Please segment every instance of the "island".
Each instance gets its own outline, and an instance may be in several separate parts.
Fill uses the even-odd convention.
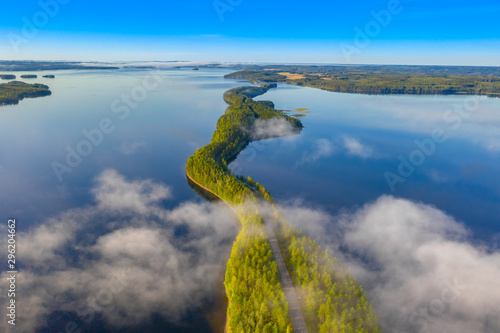
[[[55,75],[44,75],[43,78],[55,78]]]
[[[217,122],[217,127],[209,144],[198,149],[186,162],[186,175],[189,182],[212,197],[223,201],[233,210],[241,224],[241,229],[234,243],[227,265],[224,283],[228,300],[226,332],[307,332],[311,333],[318,332],[381,332],[376,316],[363,290],[348,271],[344,270],[341,265],[314,241],[289,224],[281,214],[269,192],[261,185],[249,177],[234,174],[229,165],[250,142],[274,137],[263,135],[257,129],[266,122],[279,122],[289,127],[288,135],[299,134],[303,126],[300,120],[275,109],[272,101],[256,101],[252,99],[275,87],[276,83],[264,83],[258,86],[245,86],[225,91],[223,98],[229,106]]]
[[[21,75],[21,78],[28,79],[37,78],[37,75],[32,74],[28,74],[26,75]]]
[[[7,74],[2,74],[1,76],[0,74],[0,78],[4,80],[12,80],[16,79],[16,76],[15,75]]]
[[[48,86],[41,84],[30,84],[18,81],[11,81],[11,82],[0,84],[0,105],[18,104],[20,100],[26,98],[30,98],[47,96],[51,95],[51,91],[50,91]]]
[[[483,95],[491,97],[500,97],[500,69],[492,67],[464,67],[442,66],[378,66],[374,65],[354,66],[341,65],[337,66],[296,66],[275,65],[271,66],[253,66],[237,72],[226,75],[225,78],[238,79],[245,79],[251,82],[277,82],[317,88],[333,92],[348,93],[377,94],[401,94],[424,95],[438,94],[447,95]]]

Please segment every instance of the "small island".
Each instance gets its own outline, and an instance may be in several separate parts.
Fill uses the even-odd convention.
[[[32,74],[28,74],[26,75],[21,75],[21,78],[28,79],[37,78],[37,75]]]
[[[9,105],[18,104],[21,99],[27,98],[31,98],[47,96],[51,95],[51,91],[50,91],[48,86],[41,84],[30,84],[18,81],[12,81],[4,84],[0,84],[0,105]]]
[[[44,75],[43,78],[55,78],[55,75]]]
[[[16,76],[11,74],[2,74],[1,76],[0,74],[0,78],[4,80],[12,80],[16,79]]]

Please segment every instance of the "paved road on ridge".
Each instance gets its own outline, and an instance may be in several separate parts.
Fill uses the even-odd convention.
[[[289,312],[291,319],[294,333],[307,333],[304,319],[291,279],[289,275],[280,250],[278,244],[277,240],[270,224],[265,223],[265,227],[268,235],[271,248],[278,266],[280,282],[285,293],[286,299],[289,305]]]

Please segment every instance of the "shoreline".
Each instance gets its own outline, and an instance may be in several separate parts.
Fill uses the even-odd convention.
[[[215,193],[206,187],[202,185],[193,179],[186,170],[186,175],[189,180],[202,189],[207,192],[216,197],[221,201],[225,203],[236,215],[239,221],[238,213],[232,205]]]
[[[186,162],[186,179],[194,190],[210,201],[221,200],[234,212],[241,225],[240,231],[233,245],[233,250],[239,248],[238,252],[232,252],[227,264],[224,284],[228,303],[227,307],[225,332],[230,332],[238,327],[234,322],[237,318],[250,325],[263,325],[256,314],[263,310],[254,303],[250,307],[252,314],[238,307],[238,302],[247,299],[260,299],[264,302],[270,302],[270,298],[279,302],[272,305],[273,311],[262,315],[269,316],[266,321],[273,322],[274,327],[279,327],[279,332],[294,329],[301,333],[305,327],[303,315],[299,306],[299,316],[294,309],[285,305],[297,303],[289,299],[291,295],[282,280],[282,276],[289,276],[287,271],[283,272],[284,264],[280,265],[276,258],[283,258],[279,249],[271,245],[272,239],[265,227],[263,219],[256,206],[245,209],[242,205],[249,199],[256,204],[259,191],[263,191],[264,195],[268,194],[262,185],[235,175],[228,166],[251,142],[275,137],[253,138],[252,131],[255,121],[260,118],[265,120],[281,117],[297,130],[295,134],[299,134],[303,126],[300,120],[276,110],[273,103],[269,101],[255,101],[251,98],[264,94],[271,88],[276,88],[276,84],[264,83],[259,86],[244,86],[231,89],[224,93],[223,99],[229,106],[219,119],[210,143],[198,149]],[[241,265],[246,266],[253,272],[267,271],[271,265],[277,265],[274,272],[259,282],[257,290],[248,287],[256,283],[248,281],[248,272],[241,269]],[[239,249],[246,253],[245,258],[254,258],[254,260],[244,264],[240,264]],[[255,237],[250,237],[255,227],[263,227]],[[247,281],[247,287],[235,282],[235,276],[237,281]],[[237,301],[231,298],[236,295]],[[261,256],[265,257],[261,260],[257,260]]]
[[[237,220],[239,221],[238,213],[236,211],[229,203],[213,192],[209,189],[194,180],[189,174],[186,169],[186,177],[194,184],[205,191],[216,197],[221,201],[225,203],[236,215]],[[230,318],[227,312],[227,308],[228,308],[231,301],[229,296],[228,291],[224,283],[224,290],[226,297],[228,301],[227,302],[228,304],[226,308],[226,317],[224,327],[224,333],[231,333],[230,329],[229,328],[229,320]],[[241,221],[240,223],[240,228],[241,226]],[[225,267],[224,272],[226,269]],[[227,267],[227,262],[226,265]]]

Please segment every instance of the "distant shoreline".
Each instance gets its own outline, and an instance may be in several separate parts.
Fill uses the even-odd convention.
[[[243,70],[226,75],[226,79],[243,79],[253,83],[264,82],[283,83],[319,89],[332,92],[374,95],[453,95],[457,96],[472,95],[496,98],[500,97],[500,70],[493,68],[486,68],[472,69],[468,67],[459,67],[454,69],[429,67],[377,66],[354,66],[350,67],[340,66],[267,66],[268,68],[259,68]]]

